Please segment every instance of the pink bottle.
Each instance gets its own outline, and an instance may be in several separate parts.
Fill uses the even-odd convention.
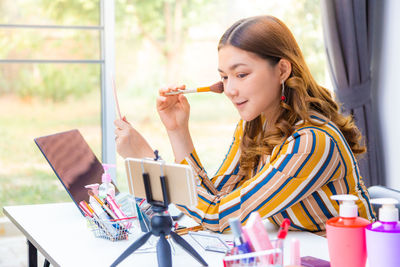
[[[366,250],[365,229],[370,223],[369,221],[361,217],[357,217],[358,213],[358,209],[355,202],[358,198],[353,195],[336,195],[331,197],[330,199],[342,201],[339,210],[339,217],[329,219],[326,224],[326,228],[329,252],[331,267],[365,267],[366,261]]]

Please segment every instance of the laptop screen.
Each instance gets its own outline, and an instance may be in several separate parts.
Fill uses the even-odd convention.
[[[57,176],[77,206],[79,207],[79,202],[83,200],[89,201],[88,190],[83,186],[90,184],[98,183],[101,184],[102,175],[104,171],[102,165],[93,152],[78,130],[73,130],[65,132],[57,133],[52,135],[40,137],[34,139],[39,148]],[[116,194],[118,191],[116,187]]]

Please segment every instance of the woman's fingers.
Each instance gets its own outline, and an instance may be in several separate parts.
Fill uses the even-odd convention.
[[[132,127],[130,123],[127,121],[125,117],[121,120],[122,119],[117,119],[114,121],[114,125],[118,128],[123,129],[127,128]]]
[[[159,95],[163,95],[167,92],[168,92],[169,89],[166,87],[162,87],[164,88],[159,89]]]
[[[176,96],[172,98],[173,97],[162,96],[158,96],[156,101],[157,109],[160,110],[164,110],[169,108],[170,107],[174,106],[178,101],[178,97]]]
[[[184,111],[187,112],[191,111],[190,110],[190,105],[186,97],[182,94],[180,94],[178,99],[182,106]]]
[[[157,97],[156,100],[156,105],[158,110],[163,109],[165,108],[166,104],[167,97],[163,96],[161,96],[161,95]]]
[[[173,85],[169,85],[171,86],[161,88],[160,90],[159,88],[159,95],[164,96],[165,96],[165,93],[172,92],[180,90],[183,90],[187,87],[184,85],[177,86]],[[173,97],[177,95],[171,95],[168,97]]]
[[[117,137],[122,135],[124,131],[127,131],[125,130],[121,130],[123,129],[116,128],[114,132]]]

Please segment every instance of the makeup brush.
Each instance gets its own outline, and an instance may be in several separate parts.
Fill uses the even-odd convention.
[[[208,92],[221,93],[224,91],[223,84],[221,81],[209,86],[205,87],[201,87],[194,89],[187,89],[169,92],[165,93],[165,95],[172,95],[192,93],[204,92]]]

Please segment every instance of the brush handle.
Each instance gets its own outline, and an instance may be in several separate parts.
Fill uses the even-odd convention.
[[[111,77],[112,81],[112,89],[113,87],[114,98],[118,115],[121,120],[123,119],[121,114],[118,100],[116,88],[115,81],[114,77]]]
[[[170,95],[185,94],[192,93],[196,93],[199,91],[196,89],[188,89],[186,90],[181,90],[170,92],[165,93],[165,95]]]

